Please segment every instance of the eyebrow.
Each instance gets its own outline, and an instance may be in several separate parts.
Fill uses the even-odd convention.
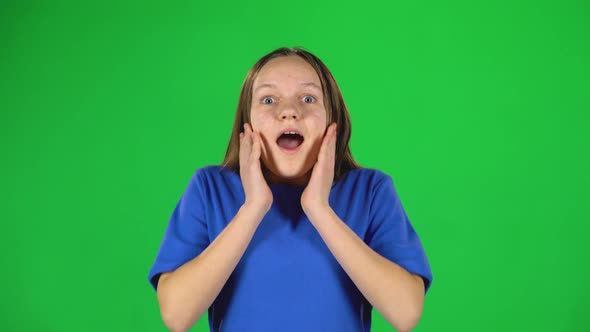
[[[275,88],[276,86],[276,84],[270,83],[264,83],[259,85],[254,89],[254,93],[260,89],[265,88]],[[302,87],[312,87],[321,91],[322,91],[321,87],[315,83],[313,82],[308,82],[304,83],[300,83],[299,86]]]

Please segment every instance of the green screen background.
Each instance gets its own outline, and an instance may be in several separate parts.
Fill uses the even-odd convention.
[[[1,241],[2,291],[0,331],[164,331],[155,295],[146,278],[173,209],[196,168],[222,162],[243,78],[258,58],[280,46],[303,46],[318,56],[329,66],[342,91],[353,121],[352,152],[361,165],[389,173],[427,253],[435,277],[417,331],[581,331],[590,324],[588,312],[588,195],[590,161],[588,147],[590,5],[586,1],[404,2],[353,2],[327,1],[212,3],[201,1],[104,1],[82,4],[76,1],[1,1],[0,10]],[[376,311],[372,331],[394,331]],[[206,314],[192,330],[208,331]]]

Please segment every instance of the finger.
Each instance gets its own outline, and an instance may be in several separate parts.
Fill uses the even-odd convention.
[[[335,145],[337,138],[337,124],[335,123],[334,122],[332,130],[332,135],[331,142],[334,146]]]
[[[247,140],[250,147],[251,149],[253,142],[253,130],[251,126],[251,124],[247,123],[245,125],[245,137],[247,137]]]
[[[252,150],[251,155],[252,161],[257,160],[259,160],[261,152],[261,140],[260,136],[258,132],[253,132],[253,139]]]
[[[337,137],[337,125],[338,124],[334,123],[332,136],[329,149],[329,153],[330,163],[332,163],[333,164],[335,160],[336,149]]]
[[[336,134],[336,124],[332,123],[328,128],[327,133],[322,143],[319,154],[318,159],[327,160],[329,161],[335,158]]]
[[[249,145],[247,146],[251,147],[253,141],[252,140],[252,130],[249,124],[245,123],[244,126],[245,131],[244,132],[245,142]]]
[[[240,153],[239,151],[240,162],[243,163],[247,162],[248,159],[251,152],[251,137],[249,133],[248,129],[246,125],[244,125],[244,130],[245,130],[241,135],[242,138],[240,142]]]
[[[327,128],[326,133],[322,140],[322,143],[320,147],[320,155],[326,152],[327,146],[331,141],[332,140],[332,136],[334,136],[334,124],[332,124]]]

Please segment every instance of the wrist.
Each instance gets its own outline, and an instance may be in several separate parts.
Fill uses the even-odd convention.
[[[325,203],[303,204],[302,205],[303,210],[310,220],[315,219],[319,217],[324,216],[332,211],[332,209],[329,204],[330,203]]]
[[[259,218],[261,220],[266,214],[269,211],[272,204],[263,203],[246,201],[241,207],[240,210],[241,211],[248,215]]]

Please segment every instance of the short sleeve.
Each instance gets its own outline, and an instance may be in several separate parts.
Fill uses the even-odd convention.
[[[426,255],[419,238],[408,218],[403,208],[400,200],[395,190],[391,177],[385,175],[385,178],[378,182],[373,189],[373,193],[371,202],[369,215],[370,221],[366,239],[367,245],[384,257],[406,269],[409,272],[421,275],[425,283],[425,291],[429,290],[432,280],[432,273]]]
[[[200,170],[197,170],[191,178],[187,187],[176,205],[170,218],[162,241],[154,263],[149,271],[148,278],[154,289],[157,289],[158,281],[161,273],[172,271],[199,255],[209,244],[207,224],[205,218],[203,189],[201,179]]]

